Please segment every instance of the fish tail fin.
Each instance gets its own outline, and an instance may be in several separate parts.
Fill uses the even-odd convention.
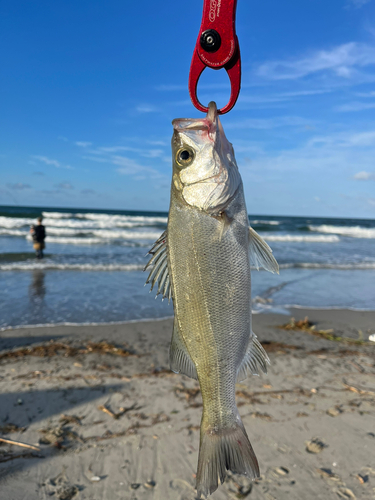
[[[218,429],[212,426],[203,430],[201,427],[201,434],[196,486],[199,499],[202,495],[206,497],[211,494],[218,488],[219,480],[221,484],[225,481],[226,471],[245,475],[251,479],[259,478],[259,467],[258,462],[242,422],[239,417],[232,428]]]

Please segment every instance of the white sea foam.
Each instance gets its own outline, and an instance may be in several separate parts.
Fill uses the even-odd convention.
[[[142,218],[142,220],[124,220],[113,217],[109,219],[90,219],[86,220],[82,219],[61,219],[45,218],[43,223],[47,228],[52,227],[75,228],[101,228],[105,229],[116,228],[126,228],[153,226],[156,223],[164,222],[164,217],[163,220],[149,220],[152,218]]]
[[[47,241],[53,241],[50,237],[51,235],[56,236],[82,236],[84,237],[90,235],[104,239],[119,239],[132,240],[147,239],[156,240],[161,235],[161,231],[129,231],[118,229],[107,230],[105,229],[96,229],[78,228],[78,229],[47,227]],[[20,235],[25,236],[27,232],[18,231]]]
[[[121,215],[102,214],[90,213],[86,214],[76,213],[75,217],[84,219],[93,220],[111,221],[128,222],[136,222],[144,224],[167,223],[168,217],[143,216]]]
[[[48,243],[53,243],[71,245],[93,245],[109,243],[109,241],[102,238],[88,238],[60,237],[48,236],[47,234],[46,241]],[[31,241],[33,239],[28,234],[27,239]]]
[[[359,226],[343,226],[323,225],[318,226],[308,226],[310,231],[316,231],[314,232],[337,234],[347,236],[355,238],[362,238],[371,239],[375,238],[375,228],[366,228]]]
[[[137,225],[152,225],[156,223],[160,223],[167,224],[168,217],[146,216],[118,215],[114,214],[84,213],[75,213],[43,212],[44,220],[44,224],[47,220],[51,224],[58,225],[58,219],[62,219],[60,224],[64,224],[66,219],[72,219],[79,224],[82,224],[82,221],[94,221],[94,223],[100,223],[103,227],[107,226],[130,227]],[[55,219],[55,222],[50,221],[49,219]]]
[[[74,217],[74,214],[70,213],[52,212],[42,212],[43,217],[57,219],[61,219],[70,218]]]
[[[27,231],[23,230],[13,229],[4,229],[0,228],[0,235],[17,236],[23,236],[23,237],[27,235]]]
[[[0,265],[0,271],[23,271],[46,270],[53,270],[96,271],[105,271],[109,272],[114,271],[124,271],[128,272],[135,271],[142,271],[145,266],[137,264],[66,264],[62,264],[50,262],[33,262],[27,261],[25,262],[20,262]]]
[[[17,228],[25,226],[30,226],[30,225],[35,223],[35,219],[29,218],[22,218],[10,217],[0,216],[0,227],[7,228]]]
[[[267,220],[251,220],[250,223],[252,224],[256,224],[273,225],[280,225],[280,223],[279,221]]]
[[[362,262],[358,263],[350,263],[346,264],[332,263],[292,263],[280,264],[279,267],[281,269],[288,269],[292,268],[296,269],[300,268],[313,269],[327,269],[350,270],[368,270],[375,269],[375,262]]]
[[[309,235],[305,236],[299,235],[292,235],[286,234],[288,235],[262,235],[266,241],[275,242],[303,242],[326,243],[332,243],[340,241],[339,237],[334,235],[330,236],[318,235]]]
[[[110,231],[93,231],[91,232],[95,237],[72,237],[68,236],[64,237],[47,235],[46,239],[46,243],[53,243],[71,245],[90,245],[107,244],[114,240],[149,240],[154,241],[160,237],[160,232],[142,232]],[[32,241],[31,235],[27,234],[26,238],[30,241]]]
[[[161,232],[143,232],[112,230],[113,231],[107,230],[96,230],[92,233],[100,238],[115,239],[128,239],[137,240],[141,239],[154,240],[158,239],[161,235]]]

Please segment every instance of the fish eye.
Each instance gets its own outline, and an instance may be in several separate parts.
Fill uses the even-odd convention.
[[[194,159],[195,155],[193,149],[187,146],[184,146],[178,150],[175,157],[175,160],[178,166],[183,168],[191,164]]]

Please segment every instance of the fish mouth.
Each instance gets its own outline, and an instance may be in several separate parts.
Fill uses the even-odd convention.
[[[173,127],[177,132],[181,132],[189,130],[204,131],[211,133],[216,129],[218,113],[217,110],[217,106],[215,102],[211,101],[208,106],[208,111],[206,117],[202,119],[184,118],[178,118],[173,120],[172,123]]]

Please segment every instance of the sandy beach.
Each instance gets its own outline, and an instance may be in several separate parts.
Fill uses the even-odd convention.
[[[2,500],[71,499],[193,500],[199,441],[201,399],[197,383],[189,378],[169,372],[168,349],[173,320],[163,320],[92,326],[60,326],[11,329],[2,331],[0,341],[0,438],[35,447],[29,448],[4,442],[0,442],[0,496]],[[253,319],[255,332],[270,356],[271,364],[267,375],[249,378],[236,386],[239,409],[260,464],[261,478],[253,483],[242,477],[231,476],[212,496],[213,500],[248,498],[252,500],[293,499],[375,499],[375,343],[368,341],[369,334],[375,334],[375,313],[344,310],[312,310],[294,309],[289,316],[270,314],[255,315]],[[301,323],[302,328],[280,329],[279,325],[301,320],[306,316],[316,325],[313,329]]]

